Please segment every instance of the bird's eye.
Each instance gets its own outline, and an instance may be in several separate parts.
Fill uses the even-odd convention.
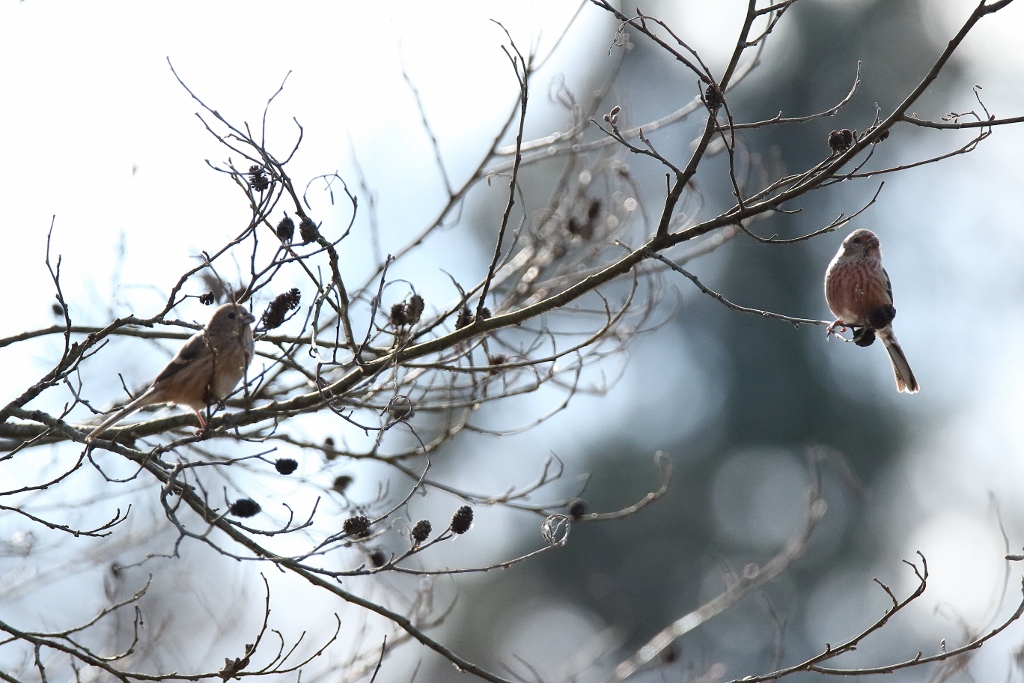
[[[230,313],[228,317],[232,319],[234,319],[236,316],[236,314],[234,313]]]

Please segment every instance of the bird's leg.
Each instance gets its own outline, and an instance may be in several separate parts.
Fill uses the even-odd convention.
[[[828,325],[826,329],[826,337],[828,338],[834,335],[841,337],[841,332],[846,332],[847,327],[843,320],[837,318],[834,322]],[[835,332],[837,327],[839,328],[839,332]]]
[[[194,410],[196,415],[199,423],[199,428],[196,434],[201,434],[207,429],[207,424],[200,410]]]

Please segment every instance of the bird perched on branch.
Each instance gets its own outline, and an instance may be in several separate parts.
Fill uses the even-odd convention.
[[[826,329],[830,336],[837,326],[844,330],[849,327],[854,329],[854,342],[862,346],[871,345],[876,335],[882,341],[890,357],[898,391],[912,393],[919,391],[919,385],[890,324],[897,313],[893,303],[891,281],[882,265],[879,239],[872,231],[859,228],[847,237],[827,269],[824,285],[826,300],[830,309],[837,319]]]
[[[139,408],[152,404],[169,403],[189,407],[196,413],[201,429],[206,427],[200,410],[226,398],[243,377],[252,359],[254,347],[251,325],[256,319],[249,311],[234,302],[216,308],[208,324],[188,340],[155,379],[149,389],[105,420],[88,435],[86,440],[90,441]]]

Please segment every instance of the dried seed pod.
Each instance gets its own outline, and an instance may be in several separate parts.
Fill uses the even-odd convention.
[[[854,139],[853,131],[846,129],[834,130],[830,132],[828,139],[829,147],[835,152],[842,152],[848,150],[853,143]]]
[[[364,538],[370,535],[369,529],[370,527],[370,520],[366,516],[358,515],[346,519],[343,524],[343,529],[344,533],[355,538]]]
[[[235,516],[243,518],[251,517],[259,513],[262,510],[258,503],[248,498],[241,498],[232,503],[229,508],[229,513]]]
[[[405,307],[405,314],[409,325],[415,325],[420,319],[424,310],[424,301],[422,297],[414,293]]]
[[[283,243],[290,243],[294,237],[295,225],[293,220],[290,216],[285,215],[276,227],[275,232],[279,239]]]
[[[574,520],[579,520],[587,511],[587,507],[586,503],[583,499],[577,498],[570,502],[568,509],[570,517]]]
[[[391,308],[389,318],[392,325],[398,327],[403,327],[407,324],[406,305],[402,303],[396,303]]]
[[[264,192],[269,186],[269,180],[260,166],[254,165],[249,168],[250,184],[257,192]]]
[[[456,534],[463,534],[469,530],[473,522],[473,511],[471,507],[467,505],[459,508],[453,516],[449,527],[452,532]]]
[[[423,543],[429,536],[432,530],[432,526],[430,522],[424,519],[416,522],[411,532],[411,537],[415,545]]]
[[[707,87],[704,94],[705,105],[713,114],[725,103],[724,94],[717,83],[712,82]]]
[[[298,464],[296,460],[288,458],[283,458],[275,461],[275,468],[281,475],[288,475],[294,472],[297,468]]]
[[[299,306],[301,295],[297,287],[292,289],[277,296],[268,306],[261,318],[260,326],[265,330],[270,330],[279,327],[285,320],[287,313],[295,309]]]
[[[303,217],[300,223],[299,228],[300,235],[303,244],[305,244],[316,241],[320,236],[317,225],[308,217]]]

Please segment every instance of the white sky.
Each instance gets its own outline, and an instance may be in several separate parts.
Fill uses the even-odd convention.
[[[166,6],[125,2],[7,2],[0,10],[0,84],[8,100],[2,116],[4,166],[0,171],[7,225],[18,226],[18,250],[4,250],[2,283],[50,289],[41,261],[49,216],[56,214],[55,250],[65,255],[66,283],[79,283],[93,276],[104,287],[119,234],[126,233],[131,258],[124,273],[125,282],[154,282],[179,271],[187,254],[215,242],[214,235],[233,233],[245,207],[225,189],[226,178],[206,169],[203,159],[221,162],[225,156],[192,115],[199,108],[174,79],[165,59],[170,58],[191,89],[232,121],[258,124],[263,105],[290,70],[292,74],[271,115],[281,148],[294,138],[290,116],[298,116],[307,136],[293,173],[329,171],[349,165],[353,148],[376,190],[406,173],[423,179],[404,188],[413,201],[432,195],[438,181],[430,157],[421,162],[424,140],[408,88],[401,79],[400,53],[457,173],[478,150],[451,143],[493,130],[495,119],[514,102],[515,84],[500,47],[504,35],[489,19],[500,19],[525,47],[538,38],[536,16],[563,23],[575,8],[576,2],[471,2],[448,3],[445,11],[421,2],[380,3],[371,13],[366,3],[176,3]],[[22,298],[15,315],[0,321],[0,334],[47,320],[49,308]],[[380,202],[386,213],[395,202]]]

